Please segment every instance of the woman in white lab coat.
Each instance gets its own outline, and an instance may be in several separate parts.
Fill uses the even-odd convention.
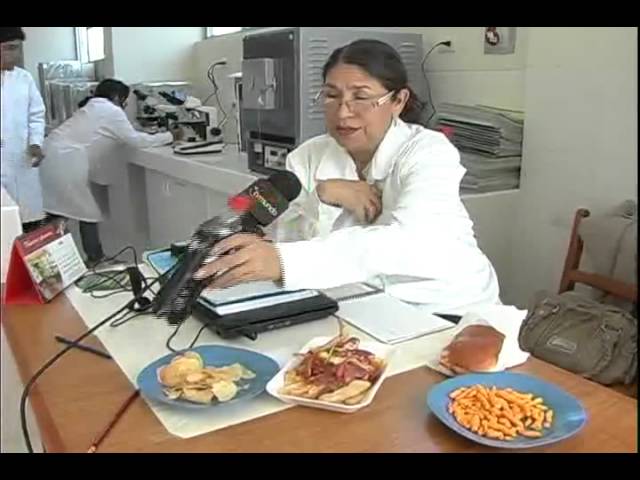
[[[473,305],[498,303],[499,288],[495,272],[490,262],[477,245],[471,220],[460,199],[459,187],[464,171],[457,151],[444,135],[409,122],[419,122],[422,105],[409,86],[406,70],[398,53],[387,44],[373,40],[360,40],[334,51],[323,69],[324,85],[318,97],[324,108],[328,133],[305,142],[288,156],[286,167],[297,175],[303,186],[302,192],[277,224],[278,232],[276,244],[249,234],[235,235],[219,243],[214,251],[218,254],[227,253],[196,272],[196,278],[214,277],[211,287],[220,288],[252,280],[281,281],[286,289],[327,288],[354,282],[379,280],[391,295],[434,312],[463,314]]]
[[[122,143],[139,148],[143,148],[166,145],[173,141],[178,132],[169,132],[153,135],[136,131],[131,124],[124,111],[131,89],[125,84],[115,79],[106,79],[99,83],[95,90],[94,96],[82,101],[73,116],[51,132],[44,144],[46,159],[40,167],[40,175],[43,191],[44,210],[52,217],[64,217],[79,221],[80,231],[83,248],[87,256],[87,263],[91,265],[101,261],[104,256],[98,230],[98,224],[103,218],[102,208],[94,191],[95,187],[89,180],[89,173],[92,162],[120,161],[114,153],[114,147]]]
[[[45,131],[45,106],[34,81],[29,72],[16,66],[19,58],[20,45],[25,39],[25,35],[20,27],[0,27],[0,35],[1,103],[1,116],[0,120],[1,134],[1,184],[18,206],[24,232],[28,231],[40,225],[40,221],[44,216],[41,189],[37,168],[43,157],[41,148]]]

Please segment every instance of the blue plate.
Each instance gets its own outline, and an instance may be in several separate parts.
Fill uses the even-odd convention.
[[[255,397],[265,391],[266,385],[278,372],[280,368],[276,361],[260,353],[240,348],[212,345],[214,346],[200,346],[187,350],[197,352],[203,359],[205,366],[220,367],[238,363],[255,373],[255,378],[240,381],[235,383],[240,387],[236,396],[231,400],[223,403],[199,404],[180,399],[173,400],[168,398],[163,391],[163,387],[159,382],[157,376],[157,369],[168,364],[177,354],[169,354],[153,362],[144,368],[137,377],[137,384],[141,393],[147,398],[164,403],[181,407],[200,409],[205,408],[217,407],[230,404]]]
[[[453,377],[438,384],[429,391],[427,398],[428,408],[447,426],[463,436],[481,444],[501,448],[529,448],[554,443],[567,438],[577,433],[586,424],[587,414],[583,407],[577,399],[554,385],[534,377],[522,374],[506,372],[470,374]],[[548,429],[543,430],[544,435],[539,438],[525,438],[519,436],[510,441],[491,439],[476,434],[459,424],[448,410],[450,393],[460,387],[471,386],[477,384],[502,388],[510,388],[525,393],[531,393],[544,399],[544,403],[554,411],[552,426]]]

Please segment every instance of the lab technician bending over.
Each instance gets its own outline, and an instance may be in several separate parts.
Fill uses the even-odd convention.
[[[417,124],[423,106],[409,86],[407,71],[398,53],[386,43],[373,40],[358,40],[333,52],[323,69],[324,86],[317,96],[324,108],[327,133],[309,140],[289,154],[286,167],[296,174],[303,186],[302,192],[278,222],[275,243],[250,234],[237,234],[219,243],[213,253],[223,254],[196,273],[196,278],[212,278],[211,288],[220,288],[255,280],[271,280],[282,283],[286,289],[327,288],[360,281],[381,281],[391,295],[433,312],[462,314],[475,305],[499,303],[499,288],[494,268],[478,246],[473,231],[473,225],[459,195],[459,185],[465,171],[461,165],[458,152],[443,134],[429,130]]]
[[[167,132],[154,135],[136,131],[123,111],[130,93],[130,87],[116,79],[105,79],[99,83],[93,96],[82,101],[73,116],[51,132],[45,141],[44,148],[46,159],[40,166],[40,178],[42,186],[44,210],[53,218],[64,217],[79,221],[82,245],[87,257],[89,267],[101,261],[104,256],[97,224],[103,220],[103,208],[95,190],[96,186],[90,182],[90,169],[92,162],[120,162],[115,147],[122,143],[139,148],[145,148],[166,145],[179,138],[182,131]]]

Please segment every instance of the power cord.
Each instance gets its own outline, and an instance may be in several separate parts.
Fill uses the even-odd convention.
[[[212,84],[214,89],[214,90],[203,102],[204,106],[212,96],[215,96],[219,110],[222,112],[223,116],[222,120],[219,121],[217,127],[220,128],[226,123],[228,116],[222,105],[219,95],[220,89],[216,81],[215,76],[215,67],[225,65],[227,64],[226,60],[222,60],[215,62],[208,68],[207,73],[207,77]]]
[[[115,328],[119,327],[138,317],[151,314],[147,312],[134,312],[129,316],[127,311],[126,313],[118,318],[113,320],[109,325],[110,327]]]
[[[168,338],[165,345],[168,350],[173,353],[177,353],[181,350],[177,350],[170,344],[177,334],[180,328],[187,320],[184,320],[178,325]],[[190,349],[194,347],[201,335],[208,325],[205,323],[198,331],[197,333],[186,349]]]
[[[206,322],[199,330],[195,337],[190,344],[188,348],[190,349],[194,347],[202,333],[206,328],[207,326]]]
[[[171,342],[173,339],[177,334],[181,327],[185,322],[186,321],[182,321],[182,322],[178,324],[172,333],[167,339],[166,343],[165,344],[166,348],[173,353],[177,353],[178,351],[171,346]]]
[[[122,248],[119,252],[112,256],[104,258],[90,269],[88,273],[99,278],[103,278],[105,279],[83,289],[82,288],[82,293],[88,293],[93,299],[104,299],[120,293],[131,292],[132,288],[121,281],[118,276],[126,273],[125,269],[121,272],[105,271],[97,271],[97,268],[106,263],[117,258],[129,249],[132,253],[135,268],[137,268],[138,262],[138,257],[136,249],[133,246],[129,245]],[[95,292],[101,286],[110,281],[121,287],[118,289],[114,289],[102,295],[96,295]],[[145,286],[148,284],[146,276],[144,279]]]
[[[130,291],[130,287],[123,283],[116,273],[101,272],[91,273],[99,278],[104,279],[92,285],[86,287],[82,289],[82,293],[88,294],[97,299],[106,298],[115,294]],[[116,284],[119,288],[110,289],[109,293],[102,295],[95,295],[95,293],[100,287],[109,282]]]
[[[433,103],[430,83],[425,68],[426,62],[431,53],[439,46],[444,46],[451,47],[452,41],[440,41],[433,45],[429,51],[425,55],[421,63],[421,68],[427,87],[428,102],[430,107],[432,108],[432,112],[425,123],[428,127],[432,119],[437,113],[437,109],[434,103]]]
[[[99,273],[96,272],[96,268],[105,263],[114,260],[124,253],[124,252],[128,250],[132,252],[133,259],[134,265],[138,266],[138,257],[136,249],[132,245],[127,245],[120,250],[114,255],[107,257],[105,257],[101,260],[89,270],[94,273]]]

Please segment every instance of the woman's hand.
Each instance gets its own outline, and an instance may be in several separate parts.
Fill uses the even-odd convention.
[[[44,154],[40,146],[35,144],[29,146],[28,152],[31,158],[31,164],[33,168],[38,167],[41,162],[44,158]]]
[[[207,288],[224,288],[246,282],[264,280],[280,281],[282,277],[280,259],[276,248],[274,244],[254,234],[235,234],[219,242],[212,250],[212,254],[216,258],[204,266],[194,274],[194,278],[198,280],[214,277],[213,281]]]
[[[317,184],[316,189],[318,196],[322,202],[330,205],[344,208],[356,216],[360,222],[373,223],[378,217],[382,210],[382,195],[379,189],[375,185],[371,185],[364,181],[356,181],[339,179],[323,180]]]

